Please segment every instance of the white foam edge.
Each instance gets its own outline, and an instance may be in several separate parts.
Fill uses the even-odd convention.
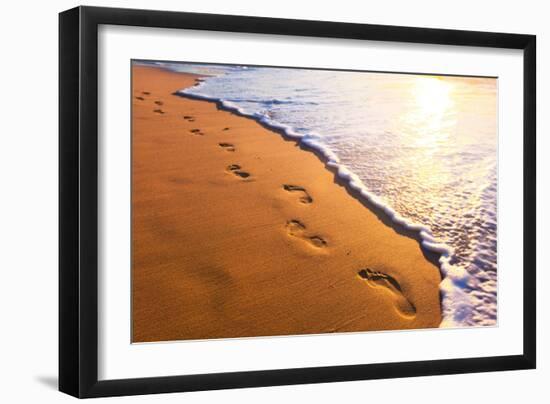
[[[422,248],[440,255],[439,264],[442,280],[439,285],[442,301],[442,312],[443,316],[440,328],[461,326],[452,318],[453,312],[453,307],[444,307],[445,297],[449,294],[464,294],[463,289],[459,284],[468,284],[468,279],[472,277],[464,268],[450,264],[454,253],[453,248],[443,243],[439,243],[433,235],[430,228],[425,225],[413,222],[405,218],[388,205],[383,202],[381,198],[370,192],[359,177],[346,167],[329,147],[317,141],[319,137],[316,133],[303,134],[298,132],[288,125],[276,122],[263,115],[249,112],[239,106],[234,102],[225,100],[206,94],[200,94],[196,92],[202,87],[205,81],[201,81],[196,85],[175,92],[183,96],[217,103],[221,108],[245,117],[251,118],[275,130],[284,132],[285,136],[292,138],[321,154],[324,158],[327,166],[334,169],[338,177],[346,181],[349,187],[359,192],[362,197],[376,208],[382,211],[397,225],[407,230],[419,233]]]

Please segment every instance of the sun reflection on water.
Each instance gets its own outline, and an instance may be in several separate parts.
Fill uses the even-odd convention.
[[[414,79],[409,90],[410,94],[410,104],[407,109],[406,113],[402,116],[401,124],[408,128],[413,136],[408,140],[413,142],[416,147],[425,147],[427,151],[446,141],[450,135],[456,123],[456,116],[455,103],[453,98],[454,88],[452,83],[443,79],[432,77],[419,76]]]

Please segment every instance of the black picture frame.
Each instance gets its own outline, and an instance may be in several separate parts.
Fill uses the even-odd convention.
[[[87,7],[78,7],[59,14],[59,346],[59,391],[81,398],[175,392],[389,378],[525,369],[534,369],[536,364],[536,142],[536,36],[528,35],[344,23],[175,12]],[[169,28],[351,39],[518,49],[523,50],[523,140],[524,144],[523,235],[523,354],[519,355],[474,358],[255,371],[98,381],[98,87],[98,28],[99,24]]]

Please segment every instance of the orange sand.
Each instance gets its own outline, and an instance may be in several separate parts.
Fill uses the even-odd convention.
[[[396,228],[382,215],[367,207],[340,183],[319,157],[253,121],[218,109],[214,103],[192,100],[173,95],[174,91],[194,84],[197,76],[174,73],[153,67],[133,66],[133,72],[132,261],[133,342],[299,334],[438,327],[441,320],[439,290],[440,274],[433,257],[422,251],[417,240]]]

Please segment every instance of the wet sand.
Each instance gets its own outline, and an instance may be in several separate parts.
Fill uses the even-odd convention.
[[[218,109],[215,103],[185,98],[172,94],[177,90],[193,85],[198,77],[190,74],[176,73],[153,67],[134,66],[132,74],[132,188],[132,341],[137,342],[347,332],[438,327],[441,321],[439,286],[441,277],[433,256],[428,257],[415,239],[390,223],[384,215],[369,209],[340,183],[317,155],[252,120]]]

